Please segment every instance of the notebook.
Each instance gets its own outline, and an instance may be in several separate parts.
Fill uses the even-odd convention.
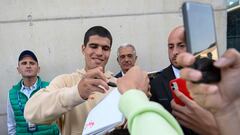
[[[121,95],[116,87],[111,92],[100,101],[89,113],[86,121],[84,127],[83,131],[83,135],[93,135],[91,134],[98,135],[102,135],[111,131],[116,127],[119,125],[123,124],[125,119],[124,115],[121,113],[118,106],[119,106],[119,100]]]

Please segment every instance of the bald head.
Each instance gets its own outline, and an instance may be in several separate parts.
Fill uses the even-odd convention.
[[[175,28],[170,32],[168,39],[168,42],[170,42],[174,39],[180,39],[180,40],[185,42],[185,34],[184,36],[185,31],[183,26],[179,26]]]
[[[170,32],[168,39],[168,51],[169,59],[172,65],[177,68],[181,68],[180,65],[177,64],[176,59],[177,55],[178,55],[183,52],[186,52],[187,50],[185,38],[184,32],[185,34],[184,28],[183,26],[179,26],[175,28]]]

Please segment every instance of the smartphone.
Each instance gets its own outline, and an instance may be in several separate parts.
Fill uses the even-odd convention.
[[[176,103],[182,106],[185,106],[185,104],[176,96],[174,92],[175,90],[179,90],[181,92],[190,99],[192,100],[192,97],[191,97],[186,85],[186,81],[185,80],[181,78],[177,78],[177,79],[172,80],[169,82],[169,86],[174,100]]]
[[[220,69],[217,68],[213,66],[213,62],[218,59],[218,52],[215,26],[213,9],[211,5],[210,4],[194,2],[184,2],[182,6],[183,19],[186,36],[187,47],[187,51],[191,53],[196,56],[196,62],[191,66],[194,68],[201,71],[203,76],[201,80],[198,82],[211,83],[220,81],[221,78],[220,73]]]

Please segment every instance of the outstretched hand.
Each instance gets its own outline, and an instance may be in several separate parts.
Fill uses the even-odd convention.
[[[141,90],[148,95],[150,94],[149,87],[150,89],[149,83],[149,79],[147,73],[139,68],[138,66],[134,66],[122,77],[117,80],[117,85],[119,90],[121,94],[125,93],[126,91],[132,89],[136,89]]]
[[[200,80],[202,76],[200,72],[191,68],[185,68],[181,70],[181,77],[187,80],[188,80],[187,85],[193,99],[199,104],[213,113],[219,112],[226,110],[232,110],[228,108],[231,107],[235,107],[230,105],[234,105],[233,102],[239,102],[240,100],[240,93],[239,89],[240,85],[239,83],[240,77],[240,54],[234,49],[228,49],[221,58],[214,63],[214,67],[215,66],[221,69],[221,81],[217,83],[213,84],[209,84],[199,83],[201,84],[192,83],[192,81],[196,81]],[[177,62],[184,67],[187,66],[191,65],[194,61],[195,60],[194,56],[188,53],[181,53],[177,58]]]

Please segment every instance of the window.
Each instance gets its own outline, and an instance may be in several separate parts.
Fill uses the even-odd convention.
[[[240,9],[239,0],[228,0],[228,11],[227,16],[228,14],[227,21],[227,48],[234,48],[240,51]]]

